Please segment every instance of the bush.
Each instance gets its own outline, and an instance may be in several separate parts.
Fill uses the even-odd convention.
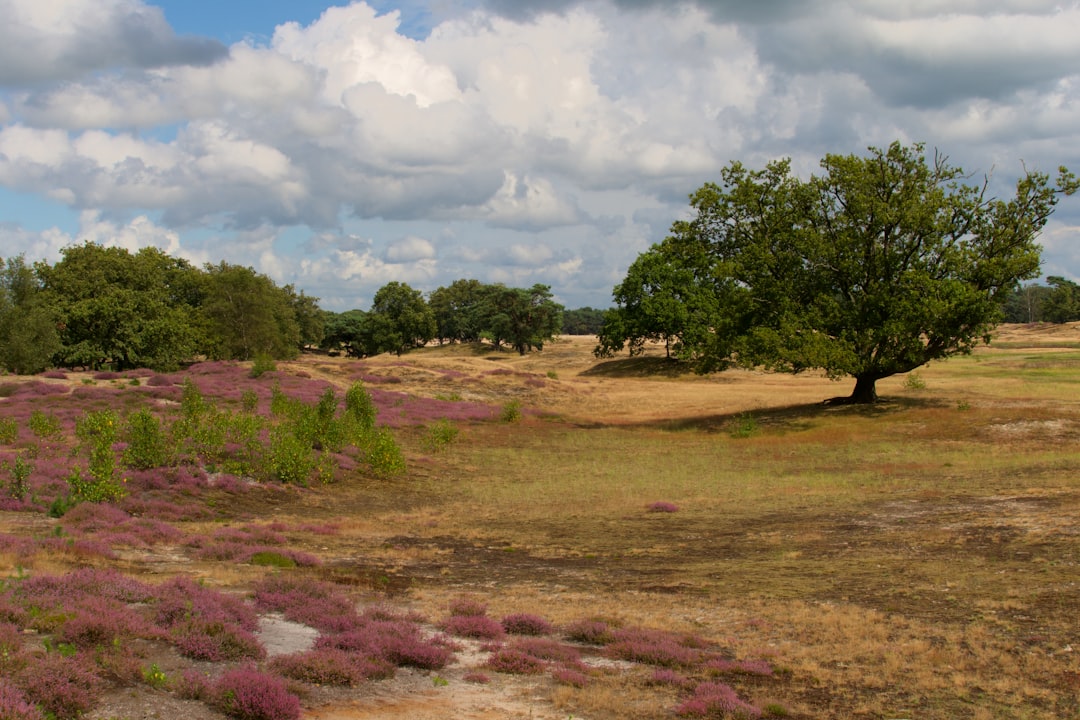
[[[268,372],[272,372],[277,370],[276,362],[273,357],[266,353],[256,353],[254,357],[250,373],[250,378],[258,378]]]
[[[270,668],[284,677],[313,684],[323,685],[352,686],[370,678],[370,669],[364,661],[347,652],[332,648],[322,648],[300,653],[275,657],[270,663]],[[388,671],[392,674],[393,668],[384,662]]]
[[[14,444],[18,437],[18,424],[14,418],[0,418],[0,444]]]
[[[546,620],[538,616],[529,614],[513,614],[503,617],[501,623],[506,633],[514,635],[521,635],[534,636],[547,635],[553,632],[553,626]]]
[[[508,423],[515,423],[521,420],[522,414],[520,401],[515,399],[507,402],[502,408],[500,415],[500,421]]]
[[[6,680],[0,678],[0,717],[4,720],[45,720],[45,717],[39,708],[29,703],[25,695],[17,688]]]
[[[486,668],[500,673],[532,675],[544,673],[546,667],[546,662],[518,650],[510,649],[502,649],[492,654],[484,664]]]
[[[424,441],[425,446],[432,451],[438,451],[453,443],[457,438],[459,434],[459,430],[449,419],[443,418],[429,426]]]
[[[10,477],[8,484],[8,494],[13,498],[20,501],[24,499],[29,490],[29,477],[34,470],[34,466],[25,460],[21,454],[16,456],[14,461],[10,465],[4,461],[2,466],[5,471],[9,473]]]
[[[103,502],[119,500],[125,494],[117,479],[115,454],[113,446],[117,439],[119,423],[116,413],[109,410],[88,413],[78,420],[76,426],[76,433],[83,447],[89,449],[89,480],[83,480],[80,472],[77,468],[68,479],[73,495],[78,499],[91,502]]]
[[[296,696],[288,692],[286,685],[280,678],[260,672],[254,666],[245,666],[226,671],[212,687],[213,704],[226,714],[239,720],[297,720],[300,716],[300,703]]]
[[[44,440],[54,440],[59,438],[61,434],[61,428],[59,420],[52,414],[47,414],[39,410],[34,410],[31,414],[29,421],[29,426],[33,434],[38,438]]]
[[[288,484],[306,485],[317,464],[311,445],[300,438],[286,426],[278,426],[271,431],[271,438],[264,462],[263,474],[269,479]]]
[[[373,400],[361,381],[357,381],[351,385],[345,396],[346,415],[355,425],[362,438],[374,429],[377,413]]]
[[[102,683],[93,672],[83,666],[78,656],[66,657],[56,652],[48,652],[18,673],[15,680],[25,693],[28,700],[38,705],[48,715],[58,718],[74,718],[90,711],[102,689]]]
[[[452,635],[478,639],[492,639],[502,637],[504,632],[501,624],[493,619],[483,615],[453,615],[442,623],[441,628]]]
[[[760,709],[740,699],[732,688],[722,683],[707,682],[699,684],[695,689],[694,695],[676,708],[675,714],[681,717],[710,717],[760,718],[761,714]]]
[[[486,615],[487,609],[487,605],[472,596],[461,596],[452,600],[449,605],[449,611],[451,616],[481,616]]]
[[[367,458],[373,472],[379,477],[388,477],[404,473],[406,469],[404,458],[399,447],[390,431],[384,427],[380,427],[373,432],[368,447]]]
[[[145,408],[128,416],[125,431],[125,438],[128,444],[123,454],[123,464],[135,469],[147,470],[169,464],[169,450],[167,440],[158,418]]]

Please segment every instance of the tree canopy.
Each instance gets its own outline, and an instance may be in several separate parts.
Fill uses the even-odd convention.
[[[804,181],[793,175],[789,160],[774,161],[761,170],[751,170],[735,161],[722,171],[720,184],[708,183],[690,197],[695,218],[675,223],[670,236],[646,253],[647,259],[616,290],[616,307],[605,326],[597,351],[601,356],[642,338],[676,336],[675,352],[705,372],[737,364],[791,372],[819,368],[834,378],[852,376],[857,381],[849,402],[874,402],[877,380],[917,368],[931,360],[971,351],[1003,317],[1003,304],[1021,281],[1038,275],[1041,247],[1035,242],[1061,195],[1076,192],[1077,179],[1061,167],[1055,186],[1046,173],[1030,172],[1018,180],[1013,198],[988,198],[988,182],[970,184],[965,173],[940,154],[928,159],[923,146],[894,143],[886,149],[871,148],[868,155],[827,155],[821,162],[821,172]],[[693,305],[683,317],[668,297],[678,282],[690,282]],[[674,280],[649,284],[668,272]]]

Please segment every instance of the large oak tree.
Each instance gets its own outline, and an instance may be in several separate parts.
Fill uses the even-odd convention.
[[[1041,251],[1036,239],[1062,194],[1072,194],[1078,187],[1076,178],[1061,167],[1055,186],[1046,173],[1029,172],[1016,183],[1015,195],[1005,200],[988,196],[988,181],[973,185],[963,171],[938,154],[928,159],[922,145],[893,144],[886,149],[871,148],[868,155],[827,155],[821,162],[821,172],[805,181],[792,174],[789,160],[774,161],[761,170],[751,170],[736,161],[723,170],[720,184],[706,184],[690,197],[696,217],[674,224],[671,236],[648,252],[682,270],[694,268],[694,291],[708,297],[679,329],[679,355],[706,371],[737,364],[794,372],[818,367],[834,378],[854,376],[856,388],[846,402],[875,402],[877,380],[916,368],[932,360],[971,351],[1003,317],[1003,303],[1021,281],[1038,275]],[[616,317],[624,327],[649,327],[647,322]],[[618,345],[617,326],[606,337],[607,349]]]

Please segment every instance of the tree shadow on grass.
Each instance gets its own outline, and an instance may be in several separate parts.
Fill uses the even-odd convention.
[[[624,428],[638,428],[671,431],[701,431],[713,433],[728,433],[736,436],[751,437],[760,434],[778,434],[805,431],[813,428],[818,420],[830,417],[855,417],[874,419],[912,410],[950,407],[949,402],[943,399],[898,397],[883,397],[875,404],[828,404],[824,403],[800,404],[761,408],[755,410],[660,419],[617,425]]]
[[[580,376],[618,379],[623,378],[649,378],[653,377],[676,378],[694,374],[694,370],[691,364],[673,358],[659,357],[633,357],[605,361],[599,363],[591,368],[580,373]]]

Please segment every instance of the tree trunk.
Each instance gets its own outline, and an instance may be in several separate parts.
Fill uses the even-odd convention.
[[[877,402],[876,383],[877,378],[873,376],[857,376],[855,388],[847,401],[852,404],[871,404]]]

